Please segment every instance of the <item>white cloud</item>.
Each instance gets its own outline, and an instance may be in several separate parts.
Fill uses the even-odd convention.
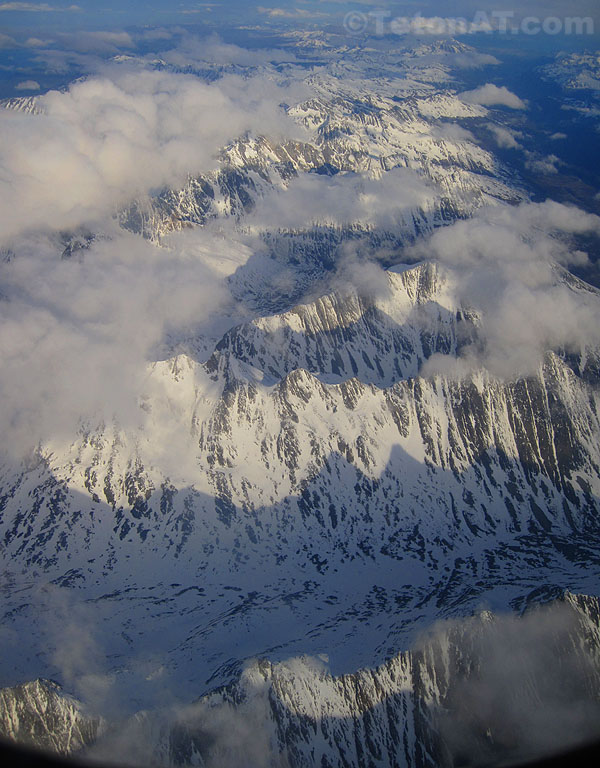
[[[286,190],[277,190],[258,203],[253,215],[248,218],[249,225],[261,228],[278,228],[287,229],[308,228],[315,224],[339,226],[356,224],[393,231],[406,224],[405,215],[411,222],[410,212],[416,208],[431,208],[439,192],[425,182],[417,173],[408,169],[398,168],[385,173],[379,180],[353,173],[341,174],[331,177],[314,174],[304,174],[293,180]]]
[[[469,69],[500,65],[501,62],[495,57],[488,54],[484,54],[474,50],[469,50],[462,53],[457,53],[447,54],[441,62],[446,62],[453,67],[461,69]]]
[[[16,41],[11,37],[5,34],[0,32],[0,49],[8,49],[17,47]]]
[[[47,46],[53,43],[51,40],[43,40],[39,38],[33,37],[29,37],[25,42],[25,46],[33,48],[39,48]]]
[[[597,662],[585,622],[568,604],[555,603],[548,606],[538,606],[521,616],[484,614],[479,617],[441,623],[420,642],[420,647],[447,647],[449,635],[458,645],[457,657],[466,656],[470,663],[452,679],[449,693],[437,715],[437,723],[449,754],[469,765],[493,764],[502,753],[504,764],[518,764],[527,756],[527,761],[552,756],[598,739],[600,709],[589,682],[597,676]]]
[[[552,202],[540,204],[523,204],[517,207],[501,207],[483,210],[471,220],[457,223],[436,233],[414,251],[418,256],[437,259],[449,268],[454,281],[457,300],[481,313],[480,337],[477,343],[464,350],[459,361],[437,356],[424,365],[424,374],[441,373],[461,375],[474,368],[484,366],[494,375],[505,378],[534,373],[547,350],[558,349],[580,352],[586,347],[600,344],[600,315],[596,292],[576,291],[566,282],[560,280],[553,264],[586,264],[587,256],[569,246],[568,236],[590,232],[600,234],[600,218],[571,207]]]
[[[110,217],[122,205],[166,184],[178,188],[190,174],[217,167],[216,154],[224,142],[249,132],[268,133],[275,140],[299,136],[278,105],[288,93],[266,79],[227,76],[210,86],[191,76],[111,66],[104,75],[73,84],[67,92],[50,92],[36,100],[45,114],[35,115],[0,109],[0,228],[5,259],[0,259],[0,395],[3,405],[0,416],[4,445],[17,454],[36,441],[69,439],[83,416],[117,417],[122,426],[139,424],[143,419],[138,400],[157,349],[168,338],[203,334],[222,313],[235,312],[222,263],[236,264],[236,245],[203,232],[175,237],[168,249],[157,248],[141,238],[119,230]],[[105,235],[71,260],[62,260],[61,231],[86,228]]]
[[[500,148],[518,149],[522,149],[522,145],[517,140],[517,138],[521,138],[522,134],[501,126],[490,123],[486,126],[493,135],[496,143]]]
[[[523,100],[504,86],[499,87],[490,83],[488,83],[473,90],[460,93],[459,96],[464,102],[486,106],[504,106],[513,109],[525,109],[527,105]]]
[[[258,13],[265,15],[271,18],[289,19],[315,18],[328,16],[328,14],[314,10],[296,8],[292,9],[277,7],[270,7],[258,6],[257,9]]]
[[[467,141],[476,144],[476,140],[473,134],[458,123],[448,122],[435,125],[433,125],[431,132],[433,137],[451,141]]]
[[[102,42],[106,42],[117,46],[118,47],[134,47],[134,43],[129,33],[122,31],[98,31],[87,33],[94,39],[96,39]]]
[[[78,53],[83,54],[98,55],[106,57],[120,53],[124,49],[133,49],[137,46],[131,35],[123,30],[115,29],[113,30],[99,30],[95,31],[85,30],[78,30],[74,32],[61,32],[56,34],[55,40],[51,44],[57,45],[57,50],[53,51],[54,54],[71,55]],[[45,43],[41,42],[37,47],[42,47]]]
[[[104,672],[106,661],[97,637],[97,618],[93,608],[83,602],[76,602],[68,590],[48,584],[34,590],[34,600],[36,604],[38,619],[43,626],[47,645],[47,651],[63,685],[85,703],[94,714],[103,713],[110,698],[114,677]]]
[[[55,238],[38,236],[21,240],[16,257],[0,265],[0,277],[3,298],[0,302],[0,395],[3,405],[0,415],[0,428],[5,437],[4,447],[19,454],[40,441],[68,441],[77,429],[80,418],[117,419],[123,428],[140,426],[145,418],[138,404],[154,355],[167,336],[202,335],[233,302],[227,288],[226,276],[213,266],[197,238],[190,248],[183,237],[175,247],[165,250],[114,228],[109,239],[98,241],[78,259],[60,260],[61,247]],[[215,262],[230,257],[231,244],[206,239]]]
[[[34,116],[6,110],[0,112],[0,129],[3,139],[0,149],[0,229],[5,242],[25,230],[48,227],[56,230],[88,223],[152,188],[181,184],[188,175],[215,165],[214,155],[223,143],[249,131],[284,135],[292,128],[278,106],[286,94],[270,81],[229,76],[210,86],[191,76],[134,70],[126,70],[74,84],[67,92],[49,92],[38,100],[45,114]]]
[[[36,91],[40,90],[41,86],[37,81],[32,80],[28,80],[19,83],[15,86],[15,90],[24,91]]]
[[[219,65],[236,65],[244,67],[250,67],[264,65],[270,63],[295,62],[297,58],[294,53],[276,49],[256,49],[250,50],[225,42],[217,35],[202,39],[192,35],[185,34],[176,48],[160,54],[167,63],[182,67],[189,66],[199,63],[207,63]]]
[[[557,165],[563,164],[558,156],[552,154],[547,156],[541,156],[534,153],[528,152],[527,155],[526,167],[533,172],[542,175],[553,175],[558,173]]]

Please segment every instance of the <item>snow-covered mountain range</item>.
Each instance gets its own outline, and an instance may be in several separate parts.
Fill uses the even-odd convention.
[[[415,623],[470,610],[483,602],[503,608],[547,583],[591,590],[597,561],[598,435],[597,354],[591,350],[585,361],[549,351],[535,376],[503,384],[481,370],[459,381],[441,375],[425,378],[418,375],[423,361],[440,352],[452,353],[476,332],[476,319],[452,304],[449,282],[440,268],[427,264],[389,273],[383,296],[331,295],[283,314],[248,323],[227,333],[205,364],[183,355],[154,365],[143,407],[148,417],[141,432],[126,433],[115,424],[87,425],[71,445],[51,446],[24,469],[5,468],[3,480],[3,553],[8,573],[12,564],[53,575],[55,583],[82,590],[116,629],[111,645],[122,659],[135,644],[132,631],[145,642],[157,637],[168,664],[199,686],[213,674],[222,681],[243,658],[260,653],[320,652],[334,643],[340,666],[383,658],[409,637]],[[11,617],[17,625],[39,607],[22,597],[23,582],[14,569]],[[223,637],[234,634],[235,653]],[[152,622],[141,620],[151,610]]]
[[[185,185],[139,196],[102,225],[62,231],[50,242],[61,270],[102,257],[99,242],[142,240],[168,262],[179,236],[196,229],[237,246],[235,258],[220,267],[236,308],[204,334],[166,337],[146,367],[135,419],[125,424],[108,413],[82,413],[77,433],[46,437],[24,459],[10,451],[0,467],[0,550],[5,684],[41,679],[0,693],[2,733],[69,753],[91,743],[101,750],[105,722],[44,679],[57,678],[94,713],[106,714],[118,697],[130,711],[198,698],[214,724],[178,722],[173,729],[143,713],[134,718],[135,739],[166,764],[227,764],[211,728],[225,726],[238,709],[266,724],[263,739],[253,744],[256,765],[451,765],[455,755],[438,720],[461,692],[452,685],[462,667],[477,668],[470,632],[494,622],[486,612],[466,631],[451,628],[421,651],[403,652],[435,621],[486,611],[518,610],[569,592],[591,597],[567,597],[572,643],[590,647],[587,701],[597,706],[598,604],[600,461],[600,346],[543,336],[543,353],[524,374],[503,376],[485,367],[489,318],[459,287],[472,273],[445,263],[426,236],[487,209],[518,210],[528,193],[491,152],[479,146],[468,126],[494,120],[485,107],[461,100],[452,67],[478,64],[476,52],[456,42],[388,52],[349,48],[343,59],[303,38],[304,61],[264,67],[265,76],[302,89],[302,96],[284,110],[304,138],[244,135],[222,149],[213,170],[191,175]],[[599,293],[554,263],[547,290],[596,316],[600,311]],[[467,725],[478,760],[536,746],[508,743],[501,727]],[[44,107],[30,98],[4,104],[36,118]],[[520,238],[537,258],[539,241],[528,234]],[[155,59],[142,70],[174,69]],[[329,670],[314,667],[318,656],[327,655]],[[21,254],[10,251],[4,263],[18,263]],[[524,280],[534,287],[535,262]],[[308,655],[313,662],[285,662]]]

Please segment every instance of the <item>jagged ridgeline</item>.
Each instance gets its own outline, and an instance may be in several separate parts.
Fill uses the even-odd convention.
[[[362,768],[366,766],[452,768],[457,765],[491,765],[532,759],[580,745],[600,736],[600,607],[597,599],[566,594],[562,599],[526,610],[519,618],[482,613],[470,619],[442,623],[425,635],[414,650],[399,654],[381,666],[334,678],[319,659],[299,658],[276,664],[265,661],[253,661],[236,681],[184,707],[140,713],[121,723],[90,716],[79,702],[64,694],[56,684],[43,680],[0,691],[0,735],[59,752],[124,763],[170,766],[286,766],[290,768]]]

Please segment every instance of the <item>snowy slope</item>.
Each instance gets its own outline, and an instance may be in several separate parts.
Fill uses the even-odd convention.
[[[252,210],[258,201],[274,189],[284,190],[303,172],[361,174],[378,178],[395,168],[412,169],[431,185],[430,200],[405,212],[403,221],[398,222],[398,231],[405,240],[451,220],[469,215],[482,205],[499,201],[514,202],[524,199],[524,194],[492,155],[478,146],[465,130],[462,135],[443,130],[445,123],[465,122],[486,116],[484,108],[463,104],[453,92],[416,84],[408,93],[400,92],[401,97],[391,94],[389,83],[367,80],[346,82],[342,72],[336,76],[328,73],[309,77],[304,84],[315,94],[311,99],[288,108],[288,114],[306,131],[308,140],[278,144],[263,137],[241,139],[224,149],[220,158],[221,167],[214,173],[191,179],[185,189],[164,191],[158,197],[137,202],[120,215],[122,225],[156,241],[171,230],[225,216],[240,217]]]

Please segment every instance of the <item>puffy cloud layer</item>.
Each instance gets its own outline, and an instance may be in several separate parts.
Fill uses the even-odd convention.
[[[161,344],[168,338],[178,339],[211,332],[218,317],[236,311],[218,262],[233,258],[231,243],[201,236],[179,237],[176,249],[161,249],[132,234],[112,232],[112,239],[99,240],[80,258],[60,260],[60,247],[53,238],[33,237],[21,243],[17,257],[0,265],[0,358],[3,364],[0,373],[0,428],[5,438],[4,446],[19,456],[39,441],[70,441],[81,418],[115,418],[123,428],[135,428],[143,423],[143,411],[139,408],[151,360],[155,360]]]
[[[286,94],[268,80],[228,76],[209,86],[195,77],[164,72],[115,69],[102,76],[73,84],[66,93],[53,91],[38,99],[44,114],[34,116],[6,110],[0,111],[0,129],[3,139],[0,149],[0,230],[4,242],[24,231],[45,228],[58,230],[92,222],[136,196],[154,188],[181,184],[189,174],[214,166],[214,155],[223,143],[249,131],[286,135],[292,129],[278,105]]]
[[[216,317],[236,311],[226,285],[227,273],[218,262],[237,264],[236,244],[199,232],[175,238],[171,247],[161,249],[119,229],[110,216],[123,205],[160,187],[182,185],[189,174],[216,167],[216,154],[225,142],[248,132],[267,133],[276,139],[299,135],[279,105],[288,94],[267,78],[225,77],[210,85],[193,76],[112,66],[101,75],[74,84],[65,92],[50,92],[37,100],[43,115],[0,110],[0,284],[0,394],[2,401],[0,424],[7,445],[18,454],[37,441],[65,438],[75,430],[79,419],[101,413],[106,419],[115,415],[123,425],[140,423],[139,399],[149,365],[165,339],[212,331]],[[65,232],[87,230],[102,235],[72,259],[61,260]]]

